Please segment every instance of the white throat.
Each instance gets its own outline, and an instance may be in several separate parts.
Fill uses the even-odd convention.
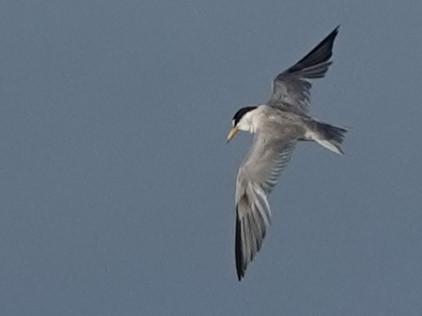
[[[246,113],[240,120],[237,125],[238,129],[244,131],[251,133],[256,133],[257,129],[257,124],[256,126],[257,121],[256,119],[257,109],[256,109]]]

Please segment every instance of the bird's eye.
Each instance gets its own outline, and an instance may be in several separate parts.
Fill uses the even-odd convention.
[[[236,122],[234,121],[236,120],[232,120],[232,126],[234,127]]]

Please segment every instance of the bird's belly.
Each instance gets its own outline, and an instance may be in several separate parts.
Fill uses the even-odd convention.
[[[282,138],[286,140],[291,140],[298,139],[304,136],[305,131],[304,128],[294,124],[275,123],[270,125],[266,126],[265,131],[266,134],[270,134],[274,137],[278,137]]]

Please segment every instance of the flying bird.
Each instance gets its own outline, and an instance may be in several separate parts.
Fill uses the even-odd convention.
[[[321,122],[308,116],[309,109],[311,84],[309,80],[324,77],[332,61],[330,61],[334,41],[338,33],[338,26],[321,42],[303,58],[295,64],[280,74],[273,80],[271,97],[265,104],[245,107],[238,110],[232,119],[232,127],[227,137],[228,143],[239,130],[254,134],[254,141],[238,172],[236,182],[235,203],[236,217],[235,240],[235,257],[237,274],[239,281],[244,277],[248,264],[252,261],[262,245],[263,240],[270,225],[271,213],[268,196],[276,184],[278,178],[291,158],[297,141],[313,141],[338,154],[343,154],[340,144],[342,143],[346,129]]]

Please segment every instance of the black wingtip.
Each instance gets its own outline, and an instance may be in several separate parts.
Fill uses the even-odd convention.
[[[328,61],[332,54],[332,49],[334,41],[338,33],[340,25],[338,25],[335,29],[322,40],[308,55],[303,58],[303,60],[312,55],[316,52],[322,50],[327,51],[322,56],[325,60],[320,61],[320,62],[324,61]]]
[[[323,46],[324,44],[328,42],[332,46],[335,39],[338,34],[340,26],[340,23],[332,32],[328,34],[324,40],[322,40],[322,41],[317,47]]]
[[[294,72],[299,71],[306,68],[315,66],[319,64],[325,63],[329,63],[329,59],[331,58],[332,54],[332,50],[335,38],[337,36],[340,25],[339,25],[329,34],[316,46],[304,57],[288,70],[290,73]],[[321,78],[328,68],[325,68],[320,75]]]
[[[334,42],[334,40],[337,35],[339,31],[339,29],[341,25],[339,25],[341,24],[337,25],[335,29],[328,35],[327,36],[323,41],[324,42],[325,40],[332,39]]]
[[[243,263],[242,265],[243,259],[241,247],[241,225],[239,215],[237,209],[236,210],[236,218],[235,239],[235,253],[236,269],[238,280],[239,282],[244,276],[245,271],[243,268]]]

